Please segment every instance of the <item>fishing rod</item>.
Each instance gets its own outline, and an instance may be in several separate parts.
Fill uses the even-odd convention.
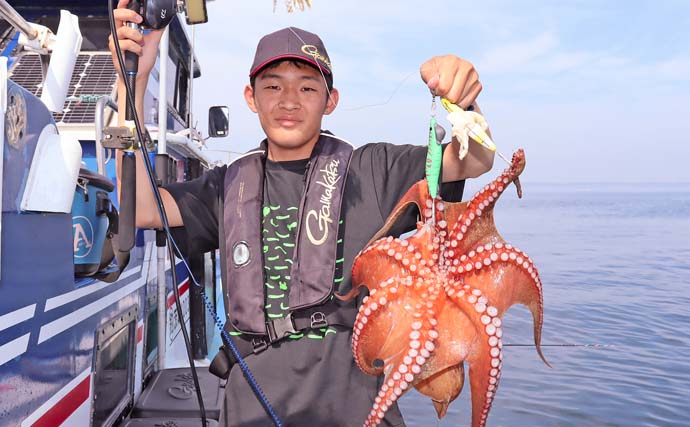
[[[225,330],[223,324],[214,311],[213,307],[203,287],[198,282],[186,260],[182,254],[172,235],[164,205],[154,174],[146,142],[150,140],[147,130],[142,125],[136,110],[135,97],[132,88],[136,85],[125,84],[126,101],[133,114],[132,120],[133,128],[138,139],[149,183],[152,189],[157,208],[163,227],[164,231],[169,243],[168,248],[172,266],[171,271],[173,283],[173,292],[181,328],[200,409],[203,426],[207,426],[206,415],[197,374],[191,352],[190,340],[186,329],[177,284],[176,269],[174,265],[175,255],[179,257],[188,272],[190,280],[200,291],[205,304],[221,333],[222,340],[226,347],[231,351],[253,391],[276,427],[282,427],[282,424],[267,398],[254,378],[248,366]],[[117,35],[114,17],[114,2],[108,0],[110,28],[122,76],[130,77],[125,67],[125,63]],[[157,27],[162,29],[169,21]],[[175,13],[178,7],[170,11]],[[170,13],[170,21],[174,13]],[[169,0],[176,3],[178,0]],[[130,1],[131,6],[135,1]]]
[[[138,69],[138,55],[127,50],[124,61],[114,21],[114,2],[108,0],[110,28],[119,63],[121,74],[125,80],[126,108],[125,125],[131,132],[135,130],[146,166],[147,173],[158,203],[160,194],[154,180],[146,145],[150,135],[145,135],[136,110],[135,97],[136,80]],[[128,251],[134,246],[136,202],[136,168],[135,143],[123,151],[121,177],[121,199],[120,210],[126,214],[120,216],[122,222],[120,229],[125,243],[119,250]],[[168,245],[172,264],[171,272],[173,283],[173,292],[184,342],[190,366],[194,386],[200,410],[201,420],[204,427],[208,425],[200,386],[191,351],[190,339],[185,326],[179,294],[174,258],[170,245]],[[130,0],[127,7],[142,16],[142,7],[138,0]],[[161,200],[158,205],[164,228],[168,228],[167,219]],[[127,26],[141,32],[141,27],[135,23],[128,22]],[[160,28],[165,27],[173,17],[172,12],[169,19],[165,22],[160,22]]]

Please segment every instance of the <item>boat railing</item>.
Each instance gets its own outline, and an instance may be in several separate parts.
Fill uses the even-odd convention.
[[[95,108],[95,144],[97,164],[97,170],[100,175],[105,175],[105,165],[110,160],[105,158],[105,151],[102,145],[104,124],[105,108],[109,107],[115,112],[119,111],[117,105],[110,96],[101,96],[97,102]]]

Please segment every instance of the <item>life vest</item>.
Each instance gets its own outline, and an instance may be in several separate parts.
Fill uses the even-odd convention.
[[[228,316],[226,328],[262,338],[265,344],[270,344],[306,327],[323,327],[329,324],[345,324],[352,327],[356,313],[354,307],[340,310],[332,300],[337,252],[338,229],[344,190],[353,149],[352,145],[328,133],[322,133],[312,152],[305,176],[305,185],[298,211],[298,224],[289,284],[289,314],[282,319],[267,319],[264,309],[264,268],[262,248],[262,216],[266,141],[258,150],[248,153],[228,166],[224,177],[223,210],[220,241],[221,255],[224,260],[225,305]]]

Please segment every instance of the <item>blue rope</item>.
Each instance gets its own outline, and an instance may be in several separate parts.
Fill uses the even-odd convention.
[[[282,427],[283,425],[253,375],[250,369],[234,343],[225,329],[223,323],[217,315],[204,289],[198,282],[194,276],[185,258],[181,256],[181,253],[175,241],[169,231],[169,228],[165,228],[168,238],[188,272],[191,280],[195,286],[201,290],[201,294],[208,312],[213,316],[216,325],[220,331],[224,342],[228,347],[239,365],[247,381],[260,402],[276,427]]]

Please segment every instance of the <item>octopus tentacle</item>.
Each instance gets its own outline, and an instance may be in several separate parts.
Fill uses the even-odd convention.
[[[523,170],[525,165],[524,150],[519,150],[514,153],[511,165],[500,175],[492,182],[488,184],[475,194],[468,203],[465,210],[451,231],[451,240],[462,241],[466,233],[473,228],[473,223],[475,219],[492,212],[496,201],[505,190],[510,183],[516,181]],[[496,231],[491,220],[493,231]],[[481,232],[483,227],[479,227]]]
[[[403,268],[410,268],[415,272],[418,258],[415,261],[415,253],[419,252],[415,244],[406,239],[395,238],[391,236],[376,241],[371,247],[364,250],[360,255],[373,256],[380,256],[392,261],[395,264]],[[366,263],[361,261],[364,257],[358,257],[353,266],[353,271],[357,271]]]
[[[411,279],[395,279],[391,278],[379,284],[376,288],[371,290],[369,296],[365,297],[361,306],[353,329],[352,348],[356,363],[361,370],[370,375],[379,375],[383,373],[383,366],[376,366],[374,360],[381,360],[386,356],[381,354],[381,348],[369,349],[367,345],[371,339],[380,342],[381,338],[377,336],[377,332],[381,335],[388,335],[389,324],[380,319],[374,330],[368,323],[375,322],[387,305],[399,298],[404,297],[405,285]],[[375,354],[370,354],[373,349]]]
[[[522,304],[528,307],[533,317],[534,340],[537,353],[547,366],[551,366],[544,356],[540,346],[543,321],[543,296],[542,285],[537,268],[529,257],[525,253],[509,244],[499,242],[494,244],[487,244],[478,246],[467,255],[460,258],[461,265],[466,274],[473,273],[480,274],[484,271],[497,271],[499,267],[511,266],[523,275],[522,280],[516,280],[512,276],[507,279],[495,281],[500,286],[493,286],[487,289],[488,296],[499,310],[499,317],[513,304]],[[465,277],[469,282],[482,281],[478,278],[474,279],[470,276]]]
[[[417,206],[418,210],[423,213],[422,207],[426,205],[425,201],[431,198],[428,189],[427,183],[425,179],[423,179],[414,184],[403,196],[392,210],[383,226],[370,240],[367,246],[385,236],[386,236],[397,220],[405,211],[407,207],[413,204]]]
[[[502,364],[502,324],[497,308],[491,305],[489,300],[480,289],[474,288],[467,284],[461,285],[459,282],[446,287],[446,294],[473,322],[479,330],[481,339],[475,343],[468,356],[470,367],[469,375],[472,392],[472,427],[484,427],[498,386]]]
[[[405,239],[394,238],[390,236],[378,240],[361,252],[354,261],[353,268],[353,277],[358,277],[366,278],[368,283],[383,283],[389,278],[396,275],[396,270],[402,272],[406,270],[414,272],[421,268],[420,262],[423,258],[418,247],[413,243]],[[351,290],[344,295],[335,294],[335,297],[341,300],[349,300],[355,297],[360,291],[360,286],[368,286],[362,281],[353,281],[353,286]],[[376,267],[384,259],[388,267],[384,269]]]
[[[406,350],[398,355],[395,359],[388,362],[384,369],[385,375],[383,384],[377,395],[372,409],[364,424],[365,427],[375,427],[382,421],[386,411],[410,386],[414,384],[415,380],[422,371],[422,367],[433,352],[436,346],[434,342],[439,335],[436,329],[438,323],[434,317],[438,300],[439,285],[430,284],[428,280],[419,279],[413,286],[418,288],[429,287],[428,297],[425,303],[417,303],[413,314],[406,346],[402,347]]]

